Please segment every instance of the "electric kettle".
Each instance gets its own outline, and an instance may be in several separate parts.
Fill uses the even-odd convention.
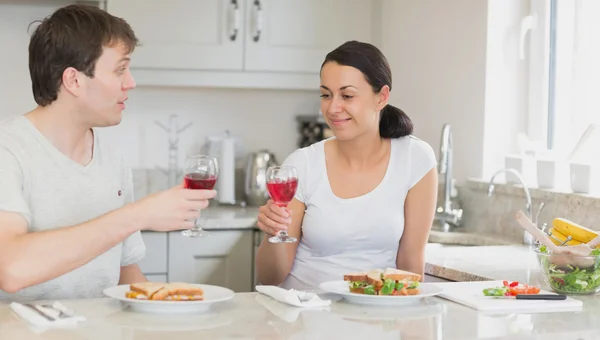
[[[278,165],[273,154],[267,150],[260,150],[257,152],[249,154],[245,176],[245,192],[247,204],[251,206],[260,206],[265,204],[268,200],[270,196],[269,195],[266,186],[266,172],[269,167],[276,166]]]

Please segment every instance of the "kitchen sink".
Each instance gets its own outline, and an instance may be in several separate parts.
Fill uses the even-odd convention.
[[[428,243],[435,243],[447,245],[468,246],[481,246],[504,245],[510,245],[515,243],[513,242],[509,242],[495,237],[487,236],[475,233],[461,232],[446,232],[431,230],[429,236]]]

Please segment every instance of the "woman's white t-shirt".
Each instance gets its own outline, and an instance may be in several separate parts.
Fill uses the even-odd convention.
[[[326,169],[324,148],[325,140],[295,151],[284,161],[284,165],[291,165],[297,168],[299,183],[295,198],[304,203],[306,208],[302,225],[302,236],[299,242],[295,259],[290,274],[280,286],[285,288],[304,289],[318,288],[320,283],[335,280],[342,280],[345,273],[391,267],[395,268],[399,243],[404,231],[404,204],[408,191],[427,173],[437,165],[435,155],[429,144],[412,136],[407,136],[391,140],[391,152],[388,166],[382,182],[372,191],[359,197],[344,199],[335,196],[331,189]]]

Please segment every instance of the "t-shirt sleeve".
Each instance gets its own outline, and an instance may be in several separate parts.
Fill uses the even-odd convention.
[[[298,185],[295,197],[297,200],[304,203],[306,196],[306,184],[308,181],[307,174],[307,160],[303,149],[298,149],[288,156],[284,161],[282,165],[285,166],[294,166],[296,169],[298,177]]]
[[[122,248],[121,266],[126,266],[139,262],[146,254],[146,247],[140,231],[137,231],[124,240]],[[125,204],[133,203],[134,199],[133,186],[133,177],[131,168],[127,166],[123,166],[124,171],[123,176],[123,186],[125,195]]]
[[[17,159],[9,150],[4,147],[0,146],[0,211],[19,213],[25,218],[29,226],[31,225],[31,213],[23,193],[24,178],[21,166]]]
[[[436,157],[434,151],[430,145],[426,142],[416,138],[411,141],[411,167],[412,165],[411,172],[410,189],[414,186],[433,168],[437,167],[437,162]]]

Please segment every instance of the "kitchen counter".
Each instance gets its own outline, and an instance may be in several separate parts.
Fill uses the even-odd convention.
[[[5,305],[0,304],[0,339],[109,339],[113,340],[156,339],[360,339],[370,338],[391,339],[495,339],[597,339],[600,332],[600,325],[597,321],[600,314],[600,296],[575,297],[585,302],[582,312],[489,315],[440,298],[429,298],[414,306],[399,308],[390,308],[354,305],[338,299],[327,309],[300,309],[282,304],[257,293],[239,293],[230,301],[214,305],[211,311],[205,314],[172,316],[134,313],[123,309],[118,302],[110,299],[66,300],[62,302],[89,320],[70,330],[51,329],[37,335]],[[468,279],[523,280],[528,269],[537,274],[537,262],[528,246],[459,247],[429,244],[427,248],[427,272],[452,280]]]
[[[452,281],[509,280],[543,285],[543,279],[540,272],[537,257],[534,251],[534,246],[524,245],[476,246],[452,246],[430,243],[427,245],[426,256],[425,273],[434,276]]]
[[[597,316],[600,311],[600,300],[585,297],[585,307],[582,312],[490,315],[438,298],[429,298],[417,305],[400,308],[352,305],[342,300],[336,301],[327,309],[300,309],[282,304],[257,293],[239,293],[230,301],[214,305],[209,313],[194,315],[164,315],[144,314],[123,310],[119,302],[109,299],[77,300],[62,301],[66,305],[88,319],[73,329],[53,329],[37,334],[12,312],[8,305],[0,305],[0,339],[45,339],[49,340],[78,339],[144,340],[163,339],[373,339],[421,339],[426,340],[483,339],[561,339],[595,339],[600,330]]]
[[[211,203],[210,207],[201,212],[206,220],[203,222],[203,229],[210,230],[227,230],[250,229],[256,229],[256,224],[259,208],[260,207],[245,207],[237,206],[215,205]]]

